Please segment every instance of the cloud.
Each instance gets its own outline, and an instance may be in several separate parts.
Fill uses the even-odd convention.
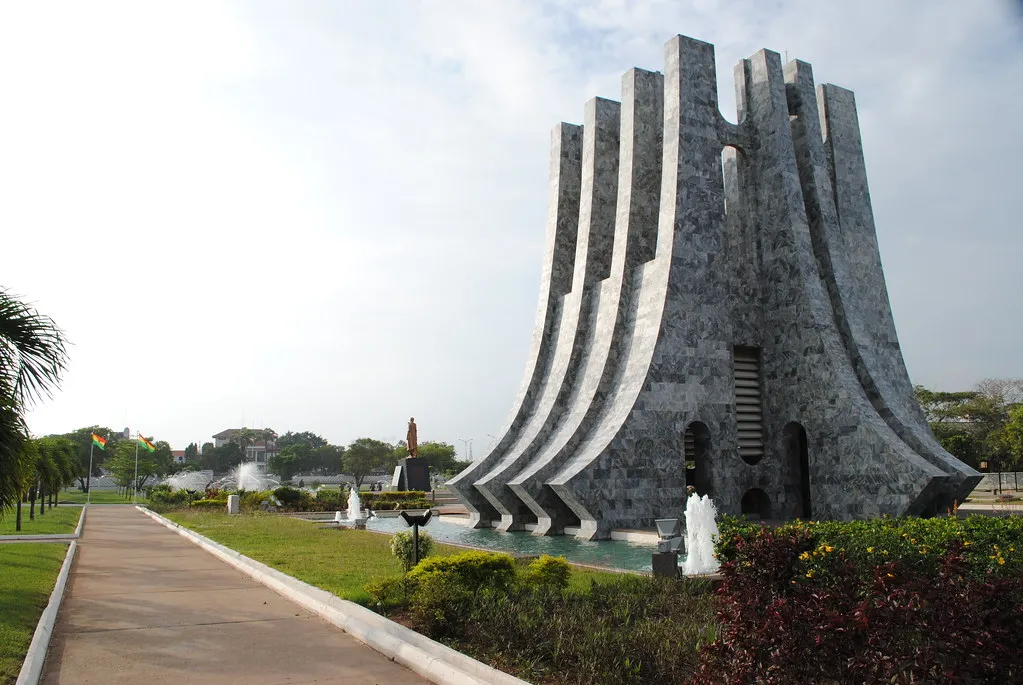
[[[764,46],[813,63],[816,79],[850,87],[857,95],[882,256],[908,366],[915,381],[939,387],[966,387],[981,377],[1023,375],[1014,349],[1022,331],[1009,298],[1020,279],[1018,221],[1012,214],[1023,135],[1010,119],[1023,105],[1023,56],[1018,19],[998,2],[903,4],[735,1],[515,3],[409,2],[373,3],[82,3],[8,5],[0,9],[0,84],[12,105],[0,110],[0,222],[9,227],[4,285],[28,296],[66,328],[76,346],[63,392],[31,415],[32,429],[42,433],[93,423],[132,423],[179,446],[245,420],[283,430],[315,430],[340,443],[364,435],[397,440],[409,415],[416,415],[426,440],[477,436],[477,446],[500,424],[518,385],[532,331],[546,218],[549,129],[560,120],[580,122],[584,101],[596,95],[618,99],[621,75],[632,66],[661,70],[664,43],[678,31],[716,44],[722,112],[734,121],[733,64]]]

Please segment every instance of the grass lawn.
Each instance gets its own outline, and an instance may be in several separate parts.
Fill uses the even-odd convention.
[[[388,536],[373,532],[320,528],[314,523],[284,516],[257,514],[229,516],[224,513],[176,511],[163,514],[168,518],[245,555],[345,599],[365,604],[372,599],[363,587],[371,581],[401,574],[401,567],[390,551]],[[591,580],[599,580],[617,575],[579,568],[573,574],[571,586],[579,588],[588,587]],[[433,549],[436,555],[449,555],[464,552],[464,548],[436,543]]]
[[[8,685],[16,682],[38,620],[48,601],[67,550],[67,545],[56,543],[0,544],[0,615],[0,685]]]
[[[14,509],[6,510],[0,520],[0,535],[28,534],[71,534],[75,532],[81,512],[81,507],[71,506],[58,506],[52,509],[47,508],[44,514],[40,515],[37,505],[34,521],[29,518],[29,508],[27,504],[23,504],[22,511],[22,531],[16,531],[16,514]],[[13,545],[2,545],[8,547]]]
[[[94,489],[91,496],[90,503],[97,504],[132,504],[131,496],[126,497],[115,490],[100,490]],[[59,501],[62,503],[73,503],[84,504],[86,501],[86,493],[75,490],[61,491]],[[140,505],[146,502],[146,498],[141,493],[137,500]]]

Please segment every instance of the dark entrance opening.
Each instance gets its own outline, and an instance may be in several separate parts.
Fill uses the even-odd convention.
[[[696,421],[687,426],[684,433],[683,448],[685,463],[686,486],[695,488],[696,493],[700,495],[711,495],[710,480],[709,454],[710,448],[710,431],[704,423]]]
[[[799,495],[799,511],[797,515],[805,519],[810,519],[812,515],[810,481],[810,472],[808,455],[807,434],[802,425],[796,422],[790,422],[783,428],[783,434],[792,487]]]
[[[743,496],[741,502],[741,512],[744,517],[762,520],[771,518],[770,501],[767,495],[762,489],[755,488],[747,491]]]

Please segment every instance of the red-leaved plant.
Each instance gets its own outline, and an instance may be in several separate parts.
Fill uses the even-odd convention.
[[[725,579],[718,590],[720,630],[718,640],[702,649],[700,669],[691,682],[712,685],[769,685],[819,683],[1023,683],[1023,580],[1018,576],[1000,577],[972,572],[961,543],[953,543],[940,555],[937,573],[908,568],[903,562],[880,562],[868,568],[851,560],[842,549],[817,544],[810,529],[791,528],[779,532],[766,529],[729,540],[727,559],[721,569]]]

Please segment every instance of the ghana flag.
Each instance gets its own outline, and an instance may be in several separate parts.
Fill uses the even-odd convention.
[[[138,440],[141,446],[147,450],[151,453],[155,451],[155,446],[151,443],[144,437],[140,434],[138,434]]]
[[[106,441],[103,437],[95,433],[91,434],[93,444],[101,449],[105,451],[105,447]]]

